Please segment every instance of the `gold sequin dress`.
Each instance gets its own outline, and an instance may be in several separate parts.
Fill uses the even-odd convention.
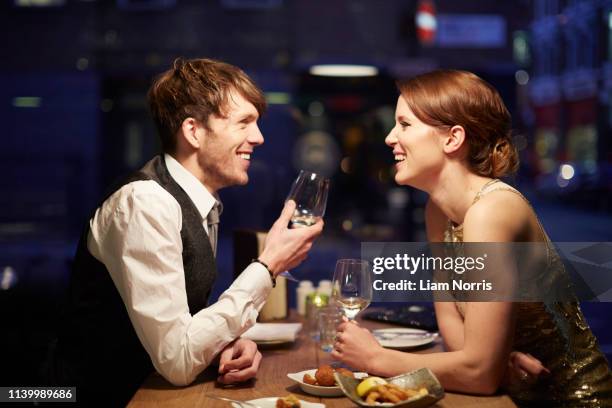
[[[600,350],[596,340],[587,324],[577,301],[570,302],[540,303],[533,302],[517,304],[517,319],[513,350],[531,354],[542,362],[552,373],[549,377],[539,379],[536,384],[523,383],[518,386],[505,390],[515,402],[522,407],[612,407],[612,376],[607,360]],[[547,245],[551,254],[545,273],[556,275],[565,275],[564,267],[540,224],[542,239]],[[474,202],[478,201],[483,195],[495,191],[502,190],[514,192],[527,201],[517,190],[496,179],[485,185],[477,195]],[[462,225],[456,228],[450,221],[444,237],[446,242],[463,242]],[[456,302],[455,304],[460,314],[464,316],[466,303]]]

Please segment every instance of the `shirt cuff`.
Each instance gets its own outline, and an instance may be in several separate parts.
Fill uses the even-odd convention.
[[[261,264],[257,262],[253,262],[241,273],[232,286],[237,285],[242,288],[249,288],[247,289],[253,296],[253,303],[255,308],[259,311],[264,304],[272,288],[272,282],[268,270]]]

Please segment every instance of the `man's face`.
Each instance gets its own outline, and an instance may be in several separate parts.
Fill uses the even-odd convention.
[[[211,114],[209,121],[209,130],[201,128],[197,131],[206,132],[198,154],[198,163],[204,174],[204,184],[212,193],[222,188],[234,185],[244,185],[249,181],[247,172],[253,151],[256,146],[263,144],[264,139],[258,127],[257,122],[259,116],[255,106],[237,92],[230,92],[228,106],[226,110],[227,116],[222,118]]]

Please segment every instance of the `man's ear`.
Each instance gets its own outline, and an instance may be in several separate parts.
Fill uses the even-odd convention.
[[[191,117],[188,117],[182,122],[178,137],[182,138],[184,142],[195,149],[199,149],[201,143],[200,136],[198,130],[200,126],[197,120]]]
[[[463,127],[459,125],[454,125],[456,126],[451,127],[446,136],[444,140],[444,144],[443,148],[445,153],[453,153],[458,151],[464,144],[466,135]]]

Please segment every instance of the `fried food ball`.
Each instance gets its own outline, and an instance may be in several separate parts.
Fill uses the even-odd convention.
[[[293,395],[291,394],[286,397],[278,398],[276,402],[276,408],[300,408],[301,406],[300,401]]]
[[[317,380],[318,385],[323,386],[333,386],[336,384],[334,376],[334,371],[332,367],[328,365],[323,365],[318,368],[315,374],[316,382]]]
[[[303,378],[303,382],[310,385],[317,385],[317,383],[316,379],[309,374],[305,374]]]
[[[337,368],[336,371],[338,373],[351,378],[354,378],[354,373],[351,371],[345,368]]]

